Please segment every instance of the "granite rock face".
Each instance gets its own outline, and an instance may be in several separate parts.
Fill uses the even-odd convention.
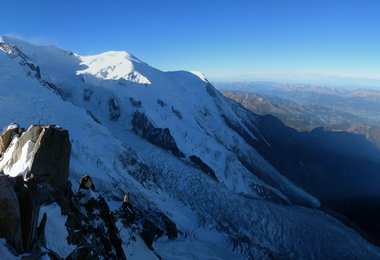
[[[12,245],[15,249],[22,250],[21,228],[21,224],[20,209],[17,196],[13,188],[11,183],[6,175],[0,175],[0,236],[5,238],[8,244]]]
[[[68,131],[62,129],[55,126],[50,126],[34,125],[30,127],[17,138],[7,152],[8,161],[3,161],[0,165],[0,170],[3,170],[5,174],[15,176],[19,174],[23,175],[25,180],[33,177],[38,184],[47,184],[52,189],[58,191],[63,189],[66,185],[69,174],[69,165],[71,146],[69,138]],[[2,136],[9,136],[10,131],[6,131]],[[20,130],[14,129],[13,133],[20,132]]]
[[[8,244],[14,248],[17,252],[33,252],[37,250],[43,241],[39,241],[43,236],[44,225],[38,225],[38,218],[40,207],[42,204],[56,200],[62,193],[67,184],[69,172],[69,162],[71,145],[67,131],[55,126],[49,125],[34,125],[30,127],[25,131],[16,124],[12,124],[4,128],[1,138],[2,153],[0,159],[0,237],[5,237]]]
[[[19,135],[22,130],[20,128],[17,124],[10,124],[3,129],[3,131],[0,136],[0,155],[4,153],[9,146],[14,136],[15,136]]]
[[[98,194],[95,189],[95,186],[89,175],[86,175],[81,178],[78,193],[73,192],[69,184],[65,193],[64,199],[60,205],[61,209],[67,216],[67,220],[65,224],[68,232],[68,238],[69,243],[77,246],[66,259],[126,259],[122,246],[122,242],[115,224],[116,220],[114,215],[110,209],[104,197]]]
[[[121,110],[119,105],[116,99],[115,100],[114,98],[109,101],[109,117],[111,121],[116,121],[120,118],[121,114]]]
[[[136,111],[133,116],[132,121],[133,131],[142,137],[146,139],[151,143],[159,147],[166,149],[170,151],[175,155],[179,157],[184,157],[184,154],[179,149],[175,141],[168,128],[158,128],[153,125],[145,114],[141,112]]]
[[[71,146],[69,138],[68,131],[56,128],[51,126],[42,128],[37,126],[30,129],[40,133],[36,142],[37,149],[35,148],[34,158],[31,169],[32,174],[35,176],[37,182],[42,182],[50,184],[57,190],[64,188],[67,182],[69,174],[69,165]]]

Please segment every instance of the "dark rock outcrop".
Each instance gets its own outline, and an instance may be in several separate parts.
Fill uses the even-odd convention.
[[[84,89],[83,92],[83,98],[85,101],[89,101],[90,100],[93,93],[93,90],[91,89]]]
[[[176,109],[172,106],[171,107],[172,112],[176,115],[178,119],[183,119],[183,117],[180,111]]]
[[[18,125],[16,124],[10,124],[3,129],[3,131],[0,136],[0,155],[4,153],[9,146],[13,138],[13,137],[18,136],[20,135],[22,131]]]
[[[70,184],[67,188],[64,201],[61,205],[63,211],[67,216],[67,220],[66,225],[69,235],[68,239],[71,244],[77,245],[77,247],[66,259],[91,259],[97,258],[114,259],[126,259],[122,246],[122,242],[115,224],[116,220],[107,203],[104,197],[98,195],[95,191],[95,187],[89,175],[85,175],[81,180],[78,194],[73,194]]]
[[[121,112],[120,107],[116,99],[112,98],[109,102],[109,113],[110,117],[109,117],[111,121],[117,121],[121,115]]]
[[[168,128],[157,128],[151,123],[146,115],[142,112],[136,111],[133,116],[132,121],[133,131],[137,134],[146,139],[153,144],[157,146],[165,149],[171,151],[175,155],[179,157],[184,157],[184,154],[179,150],[175,141]]]
[[[215,180],[217,180],[216,174],[215,174],[214,170],[201,160],[198,156],[194,155],[192,155],[188,158],[195,164],[196,164],[199,169],[200,169],[209,176],[213,178]]]
[[[22,133],[22,129],[14,124],[7,127],[2,135],[4,147],[9,146],[10,139],[16,138],[13,149],[5,152],[10,153],[3,169],[6,167],[12,169],[12,177],[5,175],[0,175],[0,199],[1,212],[6,215],[0,214],[0,237],[5,237],[10,245],[19,252],[34,252],[40,248],[44,223],[41,223],[38,231],[38,217],[41,204],[52,201],[59,197],[67,183],[69,171],[69,162],[71,145],[69,139],[67,131],[53,126],[41,126],[35,125],[28,128],[28,130]],[[23,171],[18,173],[12,166],[22,160],[28,160],[20,162],[27,166]],[[26,159],[22,155],[26,150],[28,154]]]
[[[65,227],[68,233],[67,244],[77,246],[65,259],[126,259],[121,238],[116,223],[120,220],[131,229],[136,230],[148,246],[153,250],[153,241],[159,237],[164,235],[171,239],[177,238],[177,229],[175,225],[166,215],[156,208],[144,205],[139,201],[136,205],[132,205],[130,198],[126,196],[122,207],[116,212],[111,211],[104,197],[97,193],[94,183],[89,175],[83,176],[80,182],[78,193],[73,192],[71,184],[68,180],[70,149],[71,145],[67,131],[54,126],[41,126],[35,125],[30,127],[19,136],[22,131],[19,127],[8,127],[4,133],[11,129],[18,135],[8,134],[15,140],[11,150],[6,150],[8,160],[5,165],[10,166],[22,160],[27,160],[28,167],[13,178],[2,173],[0,168],[0,237],[6,238],[7,243],[15,253],[27,255],[29,259],[38,259],[46,255],[52,259],[61,259],[57,253],[48,248],[45,233],[45,228],[49,220],[49,211],[45,212],[39,224],[38,217],[41,206],[55,203],[61,208],[61,214],[66,217]],[[139,163],[137,157],[132,156],[124,160],[135,164]],[[140,169],[146,171],[144,181],[150,178],[149,170],[142,164]],[[21,155],[21,151],[27,151],[27,159]],[[15,173],[12,167],[7,167],[7,174],[10,168],[13,176]]]
[[[4,237],[9,245],[13,246],[17,250],[22,250],[21,218],[20,209],[17,197],[12,185],[9,180],[8,176],[3,175],[2,176],[0,172],[0,237]]]
[[[95,191],[95,186],[92,181],[91,177],[88,175],[86,175],[81,178],[80,183],[79,189],[92,189],[90,190]]]
[[[35,177],[37,182],[44,182],[52,185],[55,189],[59,190],[65,187],[69,176],[69,165],[71,148],[71,144],[69,138],[68,130],[59,129],[55,127],[50,126],[43,128],[36,142],[37,149],[35,153],[31,171]],[[36,131],[39,131],[37,126]]]
[[[142,102],[138,100],[136,100],[132,97],[130,97],[129,100],[132,106],[133,106],[137,108],[141,108],[142,104]]]
[[[21,227],[22,233],[23,249],[27,251],[31,251],[36,250],[38,246],[37,235],[38,216],[40,208],[40,198],[38,189],[36,184],[33,178],[26,181],[24,181],[23,177],[20,175],[12,179],[15,180],[14,185],[14,189],[16,193],[18,199],[20,211],[21,219]],[[40,191],[41,193],[44,191]]]
[[[168,106],[167,105],[167,103],[160,99],[158,99],[157,102],[157,104],[161,106],[162,107]]]
[[[207,82],[205,86],[206,88],[206,90],[211,97],[216,97],[216,91],[214,87],[208,82]]]
[[[69,138],[68,131],[53,126],[32,125],[34,126],[29,127],[25,133],[23,133],[17,142],[15,150],[9,163],[12,164],[21,159],[21,151],[25,145],[29,145],[31,149],[29,157],[31,161],[30,163],[31,167],[27,173],[25,173],[24,178],[27,179],[33,176],[36,182],[40,184],[48,184],[53,190],[62,190],[66,185],[69,174],[69,165],[71,146]]]
[[[44,213],[40,223],[37,229],[37,234],[38,244],[39,242],[38,246],[45,245],[46,243],[45,229],[47,220],[47,215],[48,214]]]
[[[97,123],[101,125],[102,124],[101,121],[92,114],[91,111],[87,110],[86,109],[86,113]]]
[[[121,219],[124,225],[129,226],[134,226],[138,231],[141,237],[149,248],[153,251],[153,242],[157,239],[162,236],[166,236],[170,239],[175,239],[178,235],[177,226],[171,221],[169,217],[157,209],[151,207],[147,208],[142,207],[137,205],[133,205],[133,200],[126,194],[122,205],[116,214],[117,217]]]
[[[65,98],[64,94],[65,94],[63,90],[54,84],[50,82],[43,80],[42,81],[43,85],[45,86],[59,96],[64,100],[65,100]]]

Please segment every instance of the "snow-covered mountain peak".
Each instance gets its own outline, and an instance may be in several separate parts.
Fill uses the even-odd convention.
[[[118,80],[122,79],[142,84],[152,84],[146,77],[136,70],[134,64],[137,63],[143,63],[132,55],[125,51],[109,51],[97,55],[85,56],[79,56],[82,65],[86,66],[86,69],[78,71],[77,72],[78,75],[83,74],[89,74],[101,79],[112,80]]]
[[[190,72],[199,77],[202,81],[209,82],[204,74],[205,73],[203,73],[199,71],[190,71]]]

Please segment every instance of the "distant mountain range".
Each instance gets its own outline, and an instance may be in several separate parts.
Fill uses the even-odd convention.
[[[218,86],[224,95],[238,102],[253,112],[261,115],[270,114],[276,116],[287,125],[301,131],[309,131],[317,127],[324,127],[329,130],[334,131],[346,131],[363,135],[378,147],[380,147],[380,91],[371,89],[359,89],[355,90],[339,89],[325,87],[272,84],[268,84],[266,88],[264,83],[260,83],[247,85],[239,85],[235,86],[231,83]]]
[[[271,95],[237,91],[221,91],[224,95],[238,102],[253,112],[262,115],[270,114],[274,115],[283,121],[287,125],[302,131],[309,131],[317,127],[348,122],[355,122],[364,124],[369,122],[365,119],[347,112],[337,110],[321,105],[306,104],[302,105],[293,101],[284,98]]]

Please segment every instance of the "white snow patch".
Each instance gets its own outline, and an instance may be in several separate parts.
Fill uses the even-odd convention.
[[[134,234],[133,233],[131,229],[124,227],[123,226],[121,222],[120,221],[116,223],[119,230],[119,232],[122,242],[122,246],[127,259],[138,260],[142,260],[140,259],[148,260],[153,259],[155,260],[159,258],[147,247],[145,243],[139,235],[138,233]]]
[[[192,73],[197,76],[202,80],[206,82],[208,82],[207,78],[206,77],[202,72],[198,71],[189,71]]]
[[[20,259],[20,257],[17,257],[12,254],[6,246],[6,242],[4,238],[0,238],[0,258],[2,259],[11,260],[16,259]],[[1,38],[0,40],[1,42]]]
[[[215,260],[220,259],[220,260],[225,259],[244,259],[241,255],[233,253],[231,249],[223,243],[216,243],[211,241],[203,240],[195,240],[189,239],[183,240],[179,239],[175,240],[167,240],[161,239],[154,244],[156,250],[161,257],[166,260],[170,260],[205,259],[211,259]]]
[[[67,240],[68,234],[67,230],[65,226],[66,221],[67,217],[62,215],[60,207],[55,203],[48,205],[42,206],[40,210],[39,221],[40,222],[45,212],[47,215],[47,219],[45,231],[46,240],[46,244],[47,248],[52,250],[57,253],[64,258],[68,256],[68,255],[77,247],[73,245],[69,245]]]
[[[83,205],[87,203],[90,199],[94,199],[97,200],[98,198],[98,194],[92,191],[92,189],[81,189],[80,192],[81,196],[82,195],[84,196],[80,199],[80,203]]]
[[[3,168],[4,174],[14,177],[20,175],[20,174],[24,176],[25,179],[26,172],[27,174],[30,170],[32,162],[31,159],[32,159],[31,155],[33,150],[35,146],[35,143],[30,140],[26,142],[22,148],[20,158],[13,164],[6,164],[8,165]],[[11,150],[13,155],[15,144],[14,143]]]
[[[12,155],[15,149],[15,145],[17,138],[14,138],[11,143],[3,155],[0,159],[0,170],[3,170],[12,157]]]
[[[14,123],[10,124],[10,125],[6,127],[5,131],[12,130],[10,129],[15,129],[19,128],[19,125]]]

